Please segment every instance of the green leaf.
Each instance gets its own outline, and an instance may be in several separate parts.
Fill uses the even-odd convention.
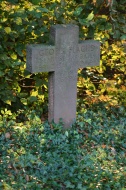
[[[37,97],[33,96],[31,96],[27,99],[31,102],[33,102],[37,101]]]
[[[83,9],[82,7],[77,7],[74,13],[75,16],[79,16],[81,13]]]
[[[35,5],[39,4],[41,1],[42,0],[32,0],[32,3]]]
[[[65,183],[67,188],[69,188],[74,189],[75,187],[75,185],[71,185],[73,184],[69,181],[66,181]]]
[[[83,25],[87,25],[87,20],[85,19],[78,19],[80,24]]]
[[[65,134],[68,138],[69,134],[68,131],[65,131]]]
[[[126,34],[125,34],[121,36],[120,39],[122,40],[126,40]]]
[[[77,186],[78,189],[82,190],[82,184],[80,182]]]
[[[2,71],[0,71],[0,77],[4,76],[6,74]]]

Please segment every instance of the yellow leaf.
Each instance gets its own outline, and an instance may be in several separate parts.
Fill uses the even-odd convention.
[[[11,105],[11,101],[10,100],[6,100],[5,103]]]
[[[14,53],[12,53],[11,56],[12,59],[16,60],[17,59],[17,55]]]
[[[44,100],[44,95],[38,95],[38,97],[39,99]]]
[[[22,25],[22,20],[19,16],[17,19],[16,17],[16,24],[18,25]]]
[[[24,50],[22,50],[23,55],[26,56],[26,51]]]
[[[88,17],[86,19],[87,21],[91,21],[92,20],[94,16],[93,11],[88,15]]]
[[[24,105],[27,105],[27,101],[26,98],[22,98],[21,101]]]
[[[4,29],[7,34],[9,34],[11,32],[11,28],[9,27],[5,27],[5,29]]]
[[[35,98],[38,94],[38,91],[32,91],[31,94],[31,96],[35,96]]]

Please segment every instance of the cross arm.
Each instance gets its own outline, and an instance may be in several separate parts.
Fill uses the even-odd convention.
[[[27,59],[26,65],[26,69],[32,73],[43,72],[49,72],[54,71],[55,63],[55,47],[50,45],[40,45],[36,44],[38,45],[27,45],[27,50],[26,48],[27,54],[26,61]]]
[[[81,68],[93,66],[97,66],[99,64],[100,58],[100,43],[97,41],[91,40],[87,40],[85,41],[81,41],[83,42],[79,43],[79,52],[78,59],[79,57],[78,63],[78,67]]]

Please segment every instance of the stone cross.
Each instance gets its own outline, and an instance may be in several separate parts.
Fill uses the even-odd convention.
[[[68,25],[55,25],[51,27],[50,38],[50,45],[27,45],[27,65],[26,69],[32,73],[43,72],[49,72],[49,98],[48,115],[48,119],[50,123],[53,119],[58,124],[60,117],[63,120],[65,127],[70,127],[73,122],[75,121],[76,117],[76,111],[77,89],[77,74],[78,68],[82,68],[86,67],[95,66],[99,64],[100,56],[100,42],[92,40],[81,41],[79,44],[79,28],[75,25],[70,24]]]

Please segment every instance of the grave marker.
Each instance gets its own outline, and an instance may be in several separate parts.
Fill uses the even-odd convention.
[[[49,72],[49,100],[48,119],[50,123],[54,118],[54,122],[59,122],[59,119],[62,118],[64,123],[65,123],[65,127],[69,127],[73,122],[76,118],[76,110],[77,88],[77,72],[78,68],[82,68],[91,66],[95,66],[99,64],[100,56],[100,43],[96,41],[92,40],[88,40],[79,42],[79,30],[78,26],[69,24],[71,25],[56,25],[51,27],[50,38],[50,45],[27,45],[27,68],[31,73],[44,72]]]

